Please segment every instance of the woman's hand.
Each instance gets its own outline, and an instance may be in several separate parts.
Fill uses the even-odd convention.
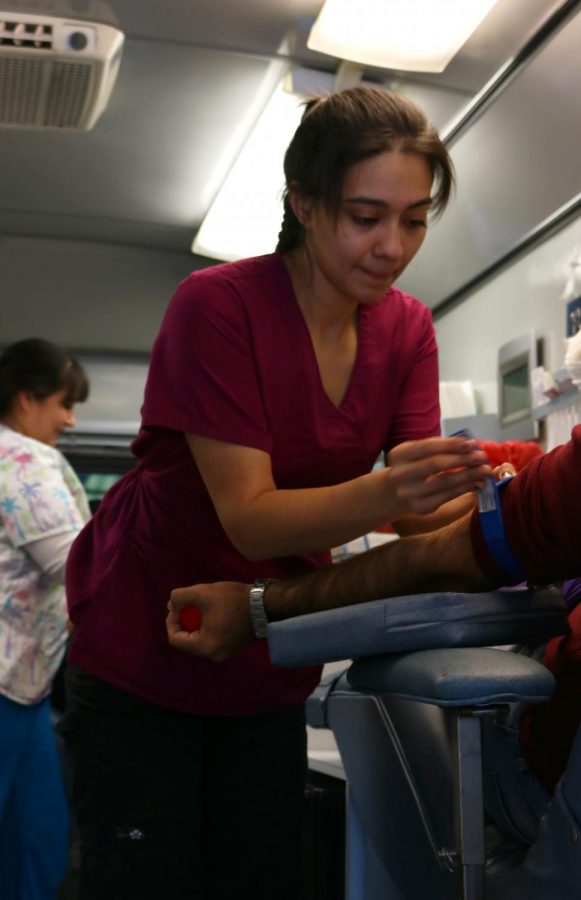
[[[211,584],[199,584],[184,588],[175,589],[170,596],[166,626],[170,644],[175,648],[195,656],[215,662],[221,662],[228,658],[255,639],[250,614],[249,596],[251,585],[234,582],[218,582]],[[196,606],[201,612],[201,625],[198,631],[186,631],[180,621],[180,611],[187,606]]]
[[[401,510],[394,518],[411,514],[425,515],[433,512],[444,503],[467,493],[480,489],[491,470],[485,454],[479,449],[476,441],[459,437],[435,437],[422,440],[406,442],[394,448],[388,455],[388,466],[387,475],[394,505]]]

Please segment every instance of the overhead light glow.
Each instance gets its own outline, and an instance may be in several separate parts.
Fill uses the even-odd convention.
[[[274,251],[281,225],[283,212],[282,193],[284,186],[283,160],[285,151],[299,123],[303,110],[300,97],[287,93],[279,83],[215,198],[193,242],[192,252],[226,261],[264,254]]]
[[[377,67],[425,72],[441,72],[495,4],[497,0],[326,0],[306,42],[309,48],[339,58]]]

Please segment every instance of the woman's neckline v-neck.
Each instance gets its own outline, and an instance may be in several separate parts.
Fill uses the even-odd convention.
[[[290,273],[282,255],[280,260],[286,283],[289,300],[296,316],[296,320],[303,335],[303,339],[309,348],[309,356],[320,394],[328,406],[338,414],[344,414],[349,405],[350,396],[353,390],[360,364],[363,350],[366,319],[366,308],[363,304],[358,306],[357,350],[347,385],[341,400],[338,405],[330,398],[325,389],[312,338],[306,319],[296,297]]]

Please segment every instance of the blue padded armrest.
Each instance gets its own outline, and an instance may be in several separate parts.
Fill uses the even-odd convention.
[[[497,649],[483,648],[449,648],[421,651],[400,655],[370,657],[356,661],[347,672],[346,679],[351,688],[367,693],[395,695],[444,707],[478,706],[519,701],[540,702],[551,698],[555,685],[554,677],[544,666],[529,657]]]
[[[496,591],[476,594],[452,593],[420,594],[391,598],[302,616],[268,624],[268,641],[272,663],[284,666],[308,665],[377,654],[455,646],[485,646],[528,642],[538,644],[552,636],[567,633],[566,607],[558,591],[552,588],[537,591],[523,590]]]

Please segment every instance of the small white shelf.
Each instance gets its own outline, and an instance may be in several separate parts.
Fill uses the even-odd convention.
[[[541,420],[555,412],[581,402],[581,390],[574,388],[556,397],[549,400],[545,403],[533,409],[533,417],[537,420]]]

